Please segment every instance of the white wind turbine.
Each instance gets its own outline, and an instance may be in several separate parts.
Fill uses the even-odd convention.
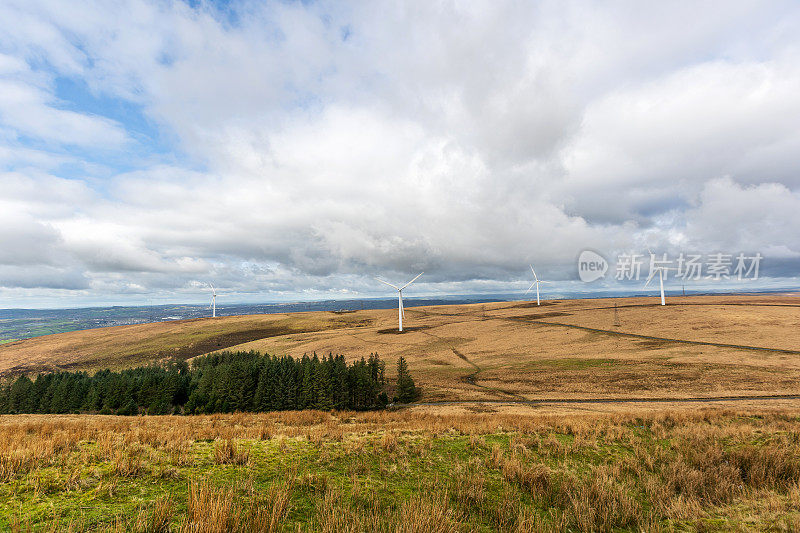
[[[547,281],[539,280],[532,266],[533,265],[529,265],[534,277],[534,281],[526,292],[527,295],[534,286],[536,286],[537,305],[540,305],[540,301],[539,286],[540,283],[548,283]]]
[[[655,266],[655,254],[649,249],[648,249],[651,259],[651,270],[648,278],[646,282],[645,287],[647,287],[657,273],[659,278],[661,303],[662,306],[666,305],[665,299],[664,286],[664,275],[667,270],[670,270],[670,268],[663,266]]]
[[[379,278],[375,278],[376,280],[389,286],[393,288],[398,291],[398,296],[399,302],[398,307],[399,327],[399,331],[402,333],[403,329],[404,307],[403,306],[402,290],[404,289],[418,279],[424,272],[420,272],[417,276],[407,283],[401,287],[398,287]]]
[[[212,293],[212,318],[216,318],[216,299],[217,295],[216,291],[214,287],[210,282],[209,285],[211,287]]]

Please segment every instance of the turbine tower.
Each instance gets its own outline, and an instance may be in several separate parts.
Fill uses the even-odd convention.
[[[537,306],[540,305],[540,301],[539,286],[540,283],[549,283],[545,281],[539,280],[532,266],[533,265],[529,265],[534,277],[534,281],[526,292],[527,295],[534,286],[536,286]]]
[[[212,293],[212,318],[216,318],[216,299],[217,295],[216,291],[214,287],[210,282],[209,285],[211,287]]]
[[[666,305],[665,299],[664,286],[664,272],[671,269],[664,266],[655,266],[654,256],[653,252],[648,249],[648,251],[651,257],[651,271],[649,276],[644,287],[647,287],[657,273],[659,278],[660,290],[661,304],[662,306]]]
[[[398,294],[398,309],[399,327],[399,331],[402,332],[403,330],[403,324],[404,312],[402,292],[403,289],[410,285],[424,273],[424,271],[417,275],[417,276],[407,283],[401,287],[398,287],[379,278],[375,278],[376,280],[389,286],[397,290]]]

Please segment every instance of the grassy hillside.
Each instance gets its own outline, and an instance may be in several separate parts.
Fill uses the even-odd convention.
[[[256,349],[279,355],[337,352],[352,360],[376,351],[390,364],[405,355],[426,402],[404,410],[354,413],[306,411],[183,417],[151,417],[0,415],[0,529],[60,531],[403,531],[410,532],[511,531],[800,531],[800,400],[790,397],[774,400],[676,403],[674,398],[769,394],[800,394],[800,334],[797,298],[792,296],[673,297],[665,309],[644,298],[612,300],[551,301],[540,307],[520,302],[407,309],[407,332],[398,335],[393,311],[252,316],[122,327],[49,336],[0,346],[0,368],[7,372],[61,368],[122,368],[169,356],[187,358],[224,348]],[[532,406],[513,402],[531,398],[582,399],[577,403],[548,403]],[[651,400],[623,403],[624,397]]]
[[[390,363],[403,355],[410,363],[427,400],[519,400],[544,398],[685,397],[695,396],[800,394],[800,297],[776,295],[730,296],[670,298],[668,306],[662,307],[652,298],[545,301],[542,306],[524,302],[426,307],[405,310],[408,330],[399,336],[393,328],[395,316],[378,316],[374,325],[357,330],[345,329],[314,332],[304,335],[278,336],[250,342],[236,347],[292,355],[334,351],[358,358],[376,350]]]
[[[697,412],[553,417],[487,414],[441,415],[402,413],[336,413],[305,412],[201,417],[64,417],[20,416],[0,418],[0,527],[13,530],[84,531],[367,531],[444,532],[495,531],[522,532],[573,531],[797,531],[800,526],[800,450],[796,437],[800,429],[797,410],[780,413]]]
[[[395,310],[371,310],[340,314],[326,312],[230,317],[116,327],[55,335],[0,345],[0,374],[58,369],[116,369],[139,365],[168,357],[189,358],[219,349],[256,350],[280,356],[337,353],[351,360],[379,352],[391,373],[399,356],[406,357],[426,401],[517,401],[537,399],[708,397],[732,395],[800,394],[800,298],[793,295],[732,295],[670,298],[664,308],[653,298],[544,301],[542,306],[524,302],[419,307],[406,309],[406,330],[398,335]]]
[[[79,331],[50,335],[3,344],[0,348],[0,375],[11,375],[24,372],[31,373],[60,369],[93,371],[106,368],[119,369],[142,365],[168,357],[185,359],[257,339],[346,327],[363,327],[370,324],[370,317],[330,313],[299,313],[295,315],[264,315],[221,317],[214,319],[198,319],[113,327]]]

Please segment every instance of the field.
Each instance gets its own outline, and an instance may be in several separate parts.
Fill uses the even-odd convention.
[[[8,416],[0,418],[0,522],[10,530],[132,531],[517,531],[661,531],[758,530],[797,531],[800,525],[800,420],[798,411],[696,411],[594,415],[429,414],[406,410],[398,412],[347,413],[297,412],[186,417]]]
[[[411,308],[406,310],[406,332],[396,333],[396,311],[372,310],[343,313],[323,312],[230,317],[108,328],[59,334],[0,345],[0,375],[56,369],[117,369],[171,357],[189,358],[219,349],[252,349],[279,355],[342,353],[351,360],[376,352],[390,364],[404,355],[423,393],[422,402],[485,401],[496,402],[542,400],[677,399],[746,396],[800,395],[800,298],[794,294],[778,295],[735,295],[670,298],[667,307],[657,306],[654,298],[546,301],[539,307],[528,302],[515,302]]]
[[[0,375],[11,376],[16,374],[58,370],[79,370],[94,371],[106,368],[116,370],[159,361],[168,358],[186,359],[251,340],[308,331],[323,331],[329,328],[355,327],[369,319],[350,314],[320,313],[298,313],[291,315],[278,314],[225,317],[214,319],[181,320],[138,325],[128,325],[69,332],[6,343],[0,346]]]
[[[14,415],[0,417],[0,527],[13,530],[200,531],[800,531],[800,300],[796,294],[675,297],[663,308],[651,298],[495,303],[406,309],[406,332],[396,333],[396,312],[379,310],[226,317],[72,332],[0,345],[0,372],[8,376],[27,370],[122,368],[174,357],[187,359],[221,349],[258,350],[278,355],[342,353],[350,360],[376,352],[390,364],[403,355],[423,393],[420,403],[394,410],[362,413],[313,411],[180,417],[147,417]]]

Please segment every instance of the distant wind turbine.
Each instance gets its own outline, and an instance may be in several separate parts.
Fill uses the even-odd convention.
[[[407,283],[401,287],[398,287],[379,278],[375,278],[376,280],[393,288],[398,291],[398,296],[399,302],[398,307],[399,327],[399,331],[402,332],[403,330],[403,326],[404,310],[403,303],[402,290],[406,288],[420,277],[424,272],[420,272],[417,276]]]
[[[527,295],[534,286],[536,286],[537,306],[540,305],[540,301],[539,286],[540,283],[548,283],[547,281],[539,280],[532,266],[533,265],[529,265],[534,277],[534,281],[526,292]]]
[[[217,295],[216,291],[214,287],[210,282],[209,285],[211,287],[212,293],[212,318],[216,318],[216,299]]]
[[[654,266],[654,255],[652,251],[648,249],[648,251],[651,257],[651,265],[653,265],[649,276],[646,282],[645,287],[647,287],[657,273],[659,278],[661,303],[662,306],[666,305],[665,299],[664,286],[664,273],[668,270],[670,270],[670,268],[663,266]]]

